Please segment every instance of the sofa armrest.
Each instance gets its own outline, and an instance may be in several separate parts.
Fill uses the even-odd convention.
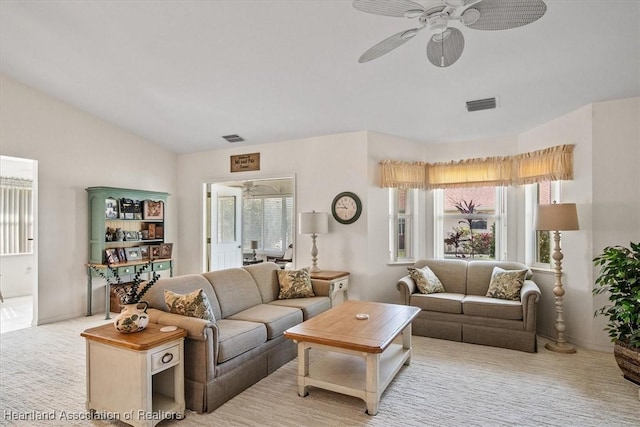
[[[330,282],[328,281],[315,279],[311,279],[311,283],[313,288],[314,294],[317,296],[330,296]]]
[[[197,340],[203,341],[207,339],[208,334],[206,333],[207,329],[212,329],[214,337],[217,337],[217,325],[213,322],[207,320],[181,315],[167,312],[157,309],[152,308],[148,310],[150,321],[157,324],[170,326],[173,325],[181,328],[187,330],[187,338]]]
[[[531,280],[525,280],[520,293],[523,312],[523,320],[525,331],[536,331],[537,313],[537,302],[539,301],[541,294],[540,290],[536,283]]]
[[[416,285],[413,279],[408,275],[406,275],[399,280],[396,286],[398,290],[401,293],[402,303],[406,305],[410,305],[410,296],[417,291]]]

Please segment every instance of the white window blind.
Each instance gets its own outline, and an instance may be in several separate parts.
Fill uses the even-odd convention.
[[[33,231],[33,196],[32,181],[25,179],[5,177],[0,177],[0,254],[8,254],[29,253],[32,251],[30,239]]]

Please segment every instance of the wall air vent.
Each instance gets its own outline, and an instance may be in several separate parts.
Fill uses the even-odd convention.
[[[482,100],[466,101],[466,107],[469,113],[470,112],[491,109],[496,109],[496,99],[494,96],[493,98],[481,99]]]
[[[230,134],[232,135],[226,135],[221,137],[230,143],[241,142],[245,139],[236,134]]]

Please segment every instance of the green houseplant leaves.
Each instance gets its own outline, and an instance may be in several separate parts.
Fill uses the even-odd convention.
[[[609,321],[605,329],[613,341],[620,341],[626,343],[630,348],[640,349],[640,243],[630,242],[630,248],[619,246],[606,247],[601,254],[593,260],[595,266],[600,267],[600,273],[595,281],[594,294],[608,293],[608,298],[611,305],[604,306],[595,312],[595,316],[600,315],[607,316]]]

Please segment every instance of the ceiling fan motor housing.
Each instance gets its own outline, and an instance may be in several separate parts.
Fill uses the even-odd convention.
[[[446,30],[448,26],[449,16],[444,13],[436,13],[427,17],[427,22],[428,30],[435,33],[441,33]]]

